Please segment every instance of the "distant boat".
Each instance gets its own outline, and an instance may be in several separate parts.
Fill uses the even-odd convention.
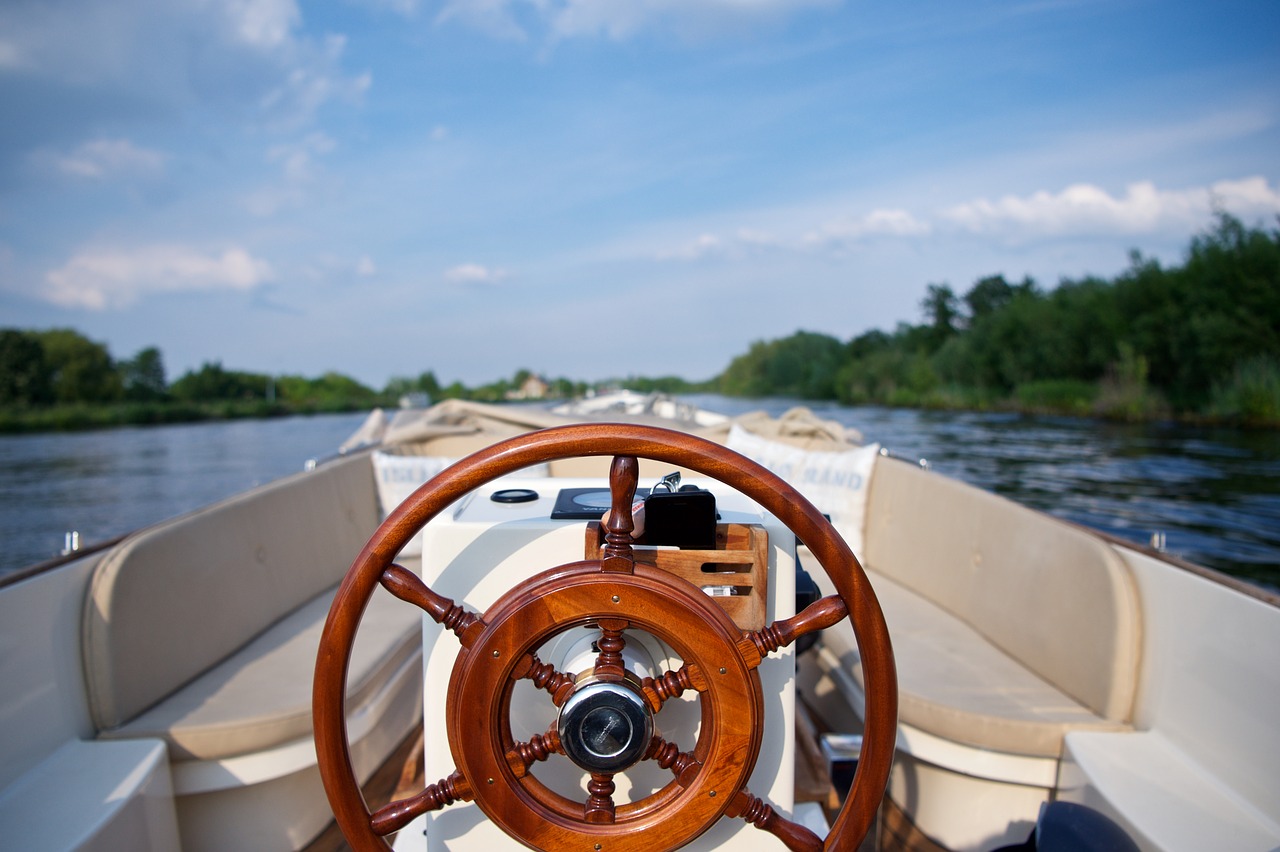
[[[866,830],[868,848],[986,850],[1073,837],[1101,848],[1273,850],[1280,846],[1279,603],[1275,596],[1193,565],[1074,526],[864,445],[856,432],[802,410],[728,418],[665,396],[621,393],[548,410],[447,401],[428,408],[374,414],[334,457],[298,474],[0,581],[0,673],[6,734],[0,742],[0,837],[14,849],[331,849],[340,846],[335,811],[353,847],[459,850],[532,847],[577,850],[853,848]],[[623,518],[644,504],[646,529],[633,540]],[[714,546],[671,544],[710,532]]]
[[[686,427],[704,427],[722,425],[730,420],[727,416],[703,409],[669,395],[658,393],[639,393],[621,389],[612,392],[579,399],[559,405],[551,409],[553,413],[568,417],[583,418],[599,418],[603,416],[619,416],[627,418],[654,417]]]

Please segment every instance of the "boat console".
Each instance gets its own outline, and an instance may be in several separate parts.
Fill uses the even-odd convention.
[[[621,808],[655,794],[672,781],[672,772],[653,760],[641,760],[656,735],[685,749],[698,741],[701,701],[694,689],[665,701],[659,713],[653,713],[644,697],[643,683],[677,677],[687,660],[659,633],[634,625],[620,632],[623,681],[592,678],[602,638],[599,623],[586,621],[548,638],[533,653],[554,671],[578,674],[572,696],[560,704],[528,678],[515,683],[510,699],[509,722],[513,739],[521,743],[555,729],[566,754],[540,762],[534,771],[538,782],[565,799],[587,800],[590,772],[614,772],[613,805]],[[504,483],[490,484],[461,500],[424,530],[422,579],[437,593],[486,611],[504,594],[546,568],[586,559],[591,548],[589,522],[556,506],[581,505],[598,518],[608,506],[609,491],[591,480],[522,480],[517,490]],[[689,563],[709,604],[739,615],[741,629],[760,629],[765,623],[746,622],[760,597],[760,612],[770,622],[794,615],[794,535],[745,496],[715,482],[699,481],[714,498],[719,520],[711,518],[709,531],[714,541],[718,525],[722,546],[730,533],[755,534],[765,564],[759,567],[772,583],[746,586],[752,563]],[[758,669],[764,700],[764,721],[768,732],[747,785],[752,791],[788,813],[793,807],[795,657],[786,649],[763,660]],[[448,692],[457,646],[444,627],[428,619],[424,635],[426,778],[445,778],[455,766],[446,734],[448,718],[442,697]],[[427,815],[428,850],[489,850],[502,847],[506,837],[492,821],[477,821],[470,809],[449,809]],[[723,820],[687,849],[713,849],[733,840],[735,850],[776,850],[778,841],[739,821]],[[754,558],[756,550],[682,551],[667,545],[635,546],[637,562],[666,565],[666,558]],[[691,637],[675,636],[683,645]]]
[[[412,841],[425,833],[427,849],[484,850],[508,846],[624,852],[677,849],[792,850],[853,849],[872,824],[888,776],[896,722],[896,681],[883,617],[853,553],[820,513],[793,488],[764,468],[712,442],[654,427],[593,424],[550,429],[513,438],[464,459],[431,480],[391,513],[356,561],[335,598],[321,643],[315,681],[315,731],[322,776],[338,823],[354,849],[386,849],[384,837],[400,830]],[[387,592],[424,610],[425,764],[429,785],[419,794],[368,813],[350,768],[342,721],[343,676],[359,619],[371,596]],[[863,752],[850,794],[824,841],[826,825],[806,826],[793,817],[795,641],[848,616],[866,663],[868,698]],[[653,503],[654,527],[640,531],[637,456],[712,476]],[[613,455],[609,482],[548,479],[499,480],[525,467],[564,457]],[[794,613],[796,537],[809,547],[829,577],[836,593]],[[394,561],[421,534],[422,567],[418,575]]]

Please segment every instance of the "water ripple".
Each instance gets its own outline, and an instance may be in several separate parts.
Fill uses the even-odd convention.
[[[868,441],[878,441],[903,458],[926,458],[936,470],[1062,518],[1140,543],[1149,543],[1153,534],[1163,534],[1168,551],[1192,561],[1280,588],[1280,433],[1197,427],[1168,423],[1131,425],[1081,419],[1000,413],[921,412],[870,407],[846,408],[827,404],[810,406],[820,415],[861,430]],[[750,405],[778,414],[796,403],[772,399]]]
[[[1123,425],[1088,420],[999,413],[947,413],[809,403],[818,415],[852,426],[905,458],[927,458],[936,470],[1062,518],[1142,543],[1161,532],[1170,552],[1223,571],[1280,587],[1280,433],[1198,428],[1172,424]],[[48,557],[61,545],[64,530],[79,529],[86,540],[105,538],[188,510],[299,469],[306,457],[328,455],[363,419],[358,414],[118,430],[76,434],[0,437],[0,536],[7,544],[0,558],[0,573]],[[736,413],[762,409],[778,415],[797,403],[785,400],[740,400],[703,396],[690,398],[710,409]]]

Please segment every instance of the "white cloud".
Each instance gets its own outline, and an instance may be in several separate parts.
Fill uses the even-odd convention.
[[[871,237],[907,237],[927,235],[932,229],[929,223],[921,220],[908,211],[900,209],[877,209],[861,216],[834,220],[823,225],[818,229],[805,235],[802,242],[806,247],[821,248],[842,248]]]
[[[511,8],[514,4],[512,0],[447,0],[435,19],[437,24],[456,22],[484,33],[495,38],[522,41],[528,37],[525,28],[518,22],[517,17]]]
[[[182,245],[154,245],[131,250],[115,249],[90,249],[79,252],[61,267],[46,274],[43,295],[48,301],[64,307],[97,310],[124,307],[145,296],[161,293],[218,290],[247,291],[272,278],[273,274],[270,264],[254,257],[243,248],[230,247],[220,253],[206,252]]]
[[[800,249],[799,241],[788,241],[769,231],[753,228],[742,227],[724,236],[709,232],[705,232],[687,243],[674,249],[663,249],[654,253],[658,260],[697,261],[715,259],[732,259],[769,252]]]
[[[500,268],[493,268],[473,263],[465,263],[453,267],[445,272],[445,278],[451,282],[465,284],[484,284],[500,282],[508,277],[507,271]]]
[[[1261,176],[1253,176],[1237,181],[1220,181],[1210,186],[1210,195],[1213,203],[1238,216],[1245,217],[1264,217],[1280,213],[1280,188],[1272,188],[1267,179]]]
[[[242,43],[260,48],[274,49],[289,41],[292,30],[301,22],[301,14],[294,0],[225,0],[218,5],[226,17],[232,30]]]
[[[274,85],[261,96],[259,104],[265,113],[287,123],[296,123],[310,119],[320,107],[332,100],[359,101],[372,85],[372,76],[368,71],[349,77],[341,73],[340,66],[346,47],[346,36],[331,34],[319,42],[292,40],[274,53],[274,62],[283,73],[277,77]]]
[[[692,261],[699,260],[714,256],[722,256],[726,250],[726,242],[722,238],[710,233],[704,233],[683,246],[670,250],[661,250],[657,253],[657,257],[662,260],[683,260]]]
[[[285,178],[291,182],[306,182],[314,178],[314,157],[332,152],[336,145],[335,141],[327,134],[316,131],[297,142],[277,145],[269,149],[267,156],[268,161],[280,164]]]
[[[895,239],[928,235],[932,226],[904,209],[876,209],[860,216],[842,216],[812,227],[808,231],[790,236],[781,236],[770,231],[751,228],[740,228],[727,235],[705,232],[689,242],[674,249],[659,250],[655,255],[661,260],[696,261],[714,258],[734,258],[769,251],[800,252],[841,251],[875,238]],[[790,211],[781,218],[795,220],[795,211]]]
[[[282,184],[262,187],[241,195],[241,203],[250,214],[257,217],[270,217],[288,208],[300,207],[305,203],[306,193],[296,185]]]
[[[975,237],[995,245],[1043,240],[1143,235],[1164,236],[1180,241],[1209,226],[1213,212],[1219,208],[1250,223],[1280,214],[1280,190],[1259,175],[1237,180],[1222,180],[1207,186],[1163,190],[1150,182],[1136,182],[1117,195],[1089,183],[1074,184],[1057,191],[1043,190],[1020,196],[1011,194],[993,200],[983,197],[928,211],[884,207],[862,214],[833,212],[831,204],[825,201],[752,214],[756,219],[772,223],[775,230],[707,228],[690,240],[648,253],[661,261],[743,260],[765,252],[819,255],[863,251],[898,241],[962,236],[971,242]]]
[[[274,216],[288,209],[305,207],[314,188],[322,181],[324,173],[319,164],[320,158],[336,149],[336,141],[327,134],[317,131],[309,134],[299,140],[270,146],[265,155],[266,161],[279,166],[282,178],[241,194],[242,205],[254,216],[263,217]]]
[[[837,6],[842,0],[448,0],[437,17],[437,23],[456,21],[498,38],[524,40],[531,36],[530,29],[535,24],[555,39],[604,36],[618,41],[628,38],[642,31],[658,28],[672,30],[683,36],[703,36],[748,25],[772,22],[805,9]]]
[[[319,106],[335,98],[358,99],[371,83],[368,74],[348,74],[342,67],[346,43],[341,35],[318,37],[305,34],[301,11],[295,0],[129,0],[60,0],[56,3],[0,3],[0,68],[9,68],[33,80],[52,81],[84,90],[101,105],[122,105],[126,121],[139,107],[183,110],[203,106],[240,111],[270,123],[308,121]],[[57,128],[81,118],[82,102],[73,99],[64,104],[54,101],[31,120]]]
[[[1013,239],[1091,235],[1115,233],[1140,234],[1167,231],[1186,232],[1202,226],[1215,206],[1237,215],[1249,217],[1280,212],[1280,194],[1262,177],[1257,176],[1235,181],[1220,181],[1210,186],[1163,191],[1147,180],[1130,184],[1121,195],[1112,195],[1102,188],[1084,183],[1072,185],[1056,193],[1043,190],[1024,196],[1006,195],[994,201],[982,197],[943,210],[940,217],[970,232]]]
[[[418,0],[364,0],[365,4],[377,8],[384,8],[384,7],[407,17],[411,17],[417,13],[419,5]]]
[[[358,261],[356,267],[356,274],[361,277],[371,277],[377,274],[377,267],[374,261],[367,255],[363,255]]]
[[[51,156],[56,169],[66,175],[81,178],[104,179],[120,176],[154,176],[163,172],[167,156],[160,152],[139,147],[127,139],[113,139],[99,138],[85,143],[68,154]]]

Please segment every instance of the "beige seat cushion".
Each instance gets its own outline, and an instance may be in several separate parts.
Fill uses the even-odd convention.
[[[123,726],[102,731],[100,737],[112,739],[154,737],[167,741],[172,759],[217,759],[271,748],[312,735],[311,686],[320,636],[335,589],[328,589],[280,621],[229,658]],[[421,650],[421,611],[378,588],[364,614],[353,651],[348,678],[348,711],[371,699],[392,673]]]
[[[1102,718],[1056,688],[993,645],[970,626],[929,601],[875,571],[867,571],[889,626],[899,680],[899,721],[955,742],[1007,753],[1058,758],[1066,732],[1078,730],[1104,731],[1127,730],[1128,726]],[[862,688],[862,668],[848,621],[824,632],[823,641]]]
[[[991,493],[893,459],[881,459],[873,476],[865,529],[866,564],[973,627],[995,647],[1098,715],[1123,723],[1130,719],[1137,689],[1142,629],[1136,593],[1127,568],[1108,545],[1086,532]]]
[[[136,533],[111,550],[96,567],[83,611],[82,642],[86,689],[92,722],[98,730],[119,727],[207,672],[277,622],[339,581],[379,522],[372,466],[367,456],[345,458],[273,483]]]

